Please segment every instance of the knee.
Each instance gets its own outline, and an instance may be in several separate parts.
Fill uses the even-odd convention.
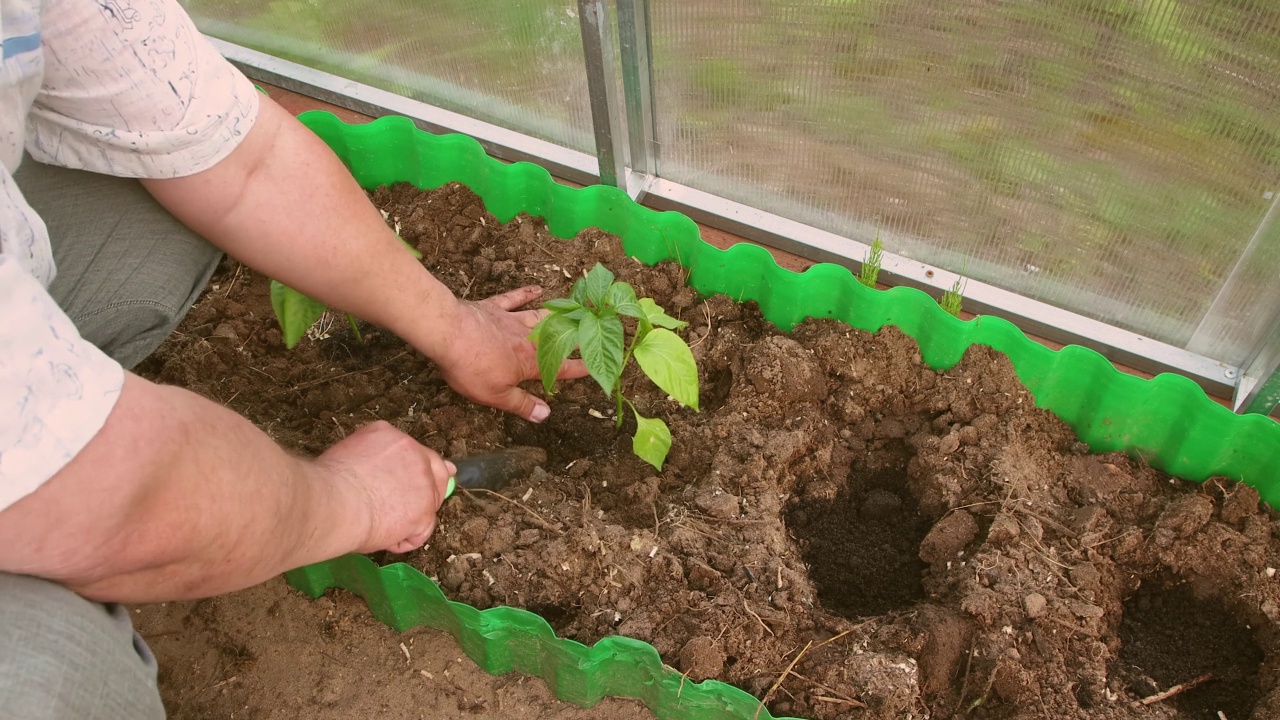
[[[0,573],[0,708],[16,717],[43,720],[47,718],[107,718],[126,717],[162,720],[164,712],[156,686],[154,661],[142,643],[136,640],[125,609],[91,602],[54,583],[30,577]]]
[[[160,262],[154,270],[117,289],[108,302],[72,318],[84,336],[128,369],[132,368],[153,352],[176,328],[205,287],[221,259],[222,253],[207,243],[200,241],[185,248],[180,262]]]
[[[152,353],[173,331],[183,318],[186,308],[180,304],[153,297],[144,297],[129,299],[121,299],[109,306],[99,309],[78,321],[84,336],[127,369],[131,369]]]

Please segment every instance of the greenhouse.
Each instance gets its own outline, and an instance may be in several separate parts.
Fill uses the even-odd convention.
[[[5,61],[43,45],[46,71],[27,124],[26,155],[10,179],[47,223],[60,273],[78,267],[58,246],[62,212],[92,219],[105,210],[40,205],[41,188],[72,186],[44,165],[136,178],[161,207],[217,248],[187,302],[114,392],[158,418],[114,455],[93,455],[116,424],[82,438],[52,479],[0,497],[1,544],[35,501],[48,500],[80,463],[102,468],[194,436],[209,439],[153,476],[189,478],[168,513],[83,536],[121,559],[83,572],[21,561],[51,544],[0,554],[0,578],[35,576],[126,613],[166,717],[774,719],[1261,720],[1280,717],[1280,24],[1280,5],[1263,0],[698,0],[440,0],[182,0],[155,4],[99,3],[107,39],[71,74],[52,11],[35,35],[14,32],[26,17],[5,5]],[[93,91],[103,157],[79,149],[77,78],[127,78],[110,56],[181,100],[183,119],[161,133],[138,130],[135,89]],[[209,551],[187,557],[167,542],[205,527]],[[92,329],[54,283],[45,285],[86,339]],[[21,427],[0,455],[24,461]],[[86,469],[76,496],[100,498]]]

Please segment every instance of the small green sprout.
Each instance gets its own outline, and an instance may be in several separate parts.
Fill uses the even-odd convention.
[[[951,288],[944,292],[939,300],[939,304],[944,311],[955,317],[960,317],[962,305],[964,287],[967,283],[964,278],[958,276]]]
[[[860,269],[858,280],[864,285],[872,289],[876,288],[879,273],[882,266],[883,245],[878,232]]]
[[[621,378],[629,362],[634,359],[648,378],[680,404],[697,410],[699,397],[697,368],[690,347],[673,331],[688,324],[669,316],[651,298],[638,298],[632,286],[625,282],[615,282],[613,274],[598,262],[585,276],[574,283],[569,297],[549,300],[543,306],[551,311],[533,330],[530,337],[536,344],[539,369],[545,390],[551,395],[560,365],[577,349],[590,375],[616,403],[615,425],[621,427],[624,403],[632,410],[638,424],[632,450],[637,456],[661,470],[672,443],[670,430],[661,419],[644,417],[623,394]],[[622,316],[634,318],[635,327],[628,347]]]
[[[287,348],[292,349],[316,322],[324,316],[327,311],[326,305],[273,279],[270,284],[270,297],[273,310],[282,331],[282,338]],[[353,315],[347,312],[346,317],[358,343],[364,342]],[[397,234],[397,237],[417,259],[422,259],[422,254]]]

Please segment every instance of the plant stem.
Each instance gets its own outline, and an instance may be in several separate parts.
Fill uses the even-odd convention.
[[[363,344],[363,339],[357,325],[355,317],[348,312],[347,317],[349,324],[358,343]]]
[[[625,351],[616,388],[616,418],[615,427],[620,428],[622,424],[622,415],[624,398],[622,392],[622,384],[626,369],[632,358],[635,347],[639,340],[647,334],[649,328],[645,322],[639,322],[636,332],[632,336],[631,341]],[[630,401],[626,402],[630,405]]]
[[[633,413],[638,414],[633,403],[628,399],[624,397],[621,397],[621,402],[619,406],[621,411],[621,404],[624,403]]]

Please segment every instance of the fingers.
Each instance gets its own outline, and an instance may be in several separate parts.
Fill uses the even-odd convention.
[[[408,552],[422,547],[433,533],[436,522],[436,513],[444,500],[449,478],[455,475],[457,471],[456,466],[451,462],[446,460],[437,453],[424,447],[427,463],[427,476],[426,480],[432,484],[433,488],[434,507],[430,508],[426,521],[426,527],[390,548],[392,552]]]
[[[512,387],[494,403],[494,407],[506,411],[535,423],[541,423],[550,415],[550,409],[546,402],[536,396],[517,387]]]
[[[589,374],[584,362],[580,359],[568,359],[562,364],[557,374],[557,380],[575,379],[585,377]]]
[[[513,311],[541,297],[543,290],[538,286],[527,286],[491,297],[484,301],[507,311]]]
[[[428,457],[428,480],[432,483],[435,490],[436,504],[437,509],[444,499],[449,478],[456,474],[456,466],[451,462],[445,460],[438,454],[433,451],[423,448]]]
[[[526,328],[531,329],[537,325],[543,318],[550,314],[550,311],[545,309],[524,311],[518,314],[519,319]]]
[[[434,517],[430,524],[429,529],[397,543],[388,548],[389,551],[395,553],[405,553],[414,551],[424,546],[432,533],[434,529]]]

